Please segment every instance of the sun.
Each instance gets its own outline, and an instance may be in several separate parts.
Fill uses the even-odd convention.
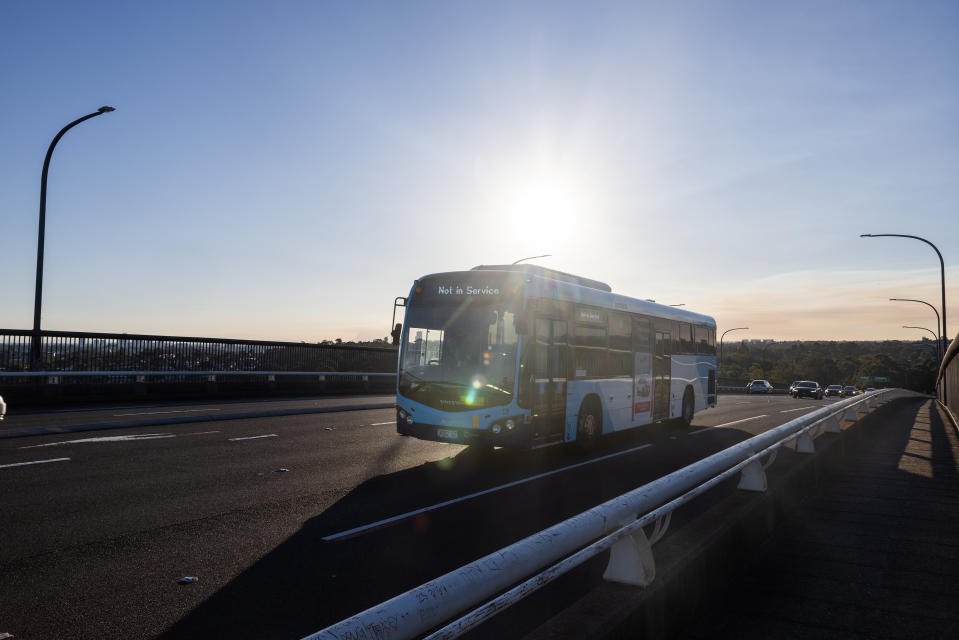
[[[543,249],[543,251],[555,252],[572,245],[585,228],[588,220],[597,213],[597,198],[592,195],[581,174],[558,167],[537,167],[530,169],[517,171],[511,176],[502,189],[502,198],[499,212],[511,236],[522,241],[524,245]]]

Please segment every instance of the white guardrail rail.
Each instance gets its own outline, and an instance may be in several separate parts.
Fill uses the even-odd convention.
[[[741,474],[738,489],[763,493],[767,487],[765,469],[774,462],[778,449],[793,442],[797,453],[814,454],[814,439],[823,433],[839,433],[842,420],[854,420],[895,395],[913,393],[895,389],[883,389],[828,405],[740,443],[611,500],[304,638],[303,640],[356,640],[369,638],[399,640],[418,637],[446,623],[426,637],[430,640],[456,638],[582,563],[611,547],[611,553],[604,580],[647,587],[656,577],[652,546],[665,535],[673,511],[731,476]],[[654,525],[649,536],[643,528]]]

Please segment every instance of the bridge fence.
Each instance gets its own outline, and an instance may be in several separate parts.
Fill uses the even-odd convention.
[[[19,402],[38,402],[135,396],[182,396],[238,393],[331,393],[388,392],[393,390],[397,353],[396,348],[352,345],[303,343],[153,335],[52,331],[40,331],[40,370],[31,367],[31,344],[35,333],[28,330],[0,329],[0,395]]]

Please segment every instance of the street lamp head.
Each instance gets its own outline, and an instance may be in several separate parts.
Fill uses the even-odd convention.
[[[98,109],[99,114],[100,113],[106,113],[115,111],[115,108],[108,106],[103,106]]]

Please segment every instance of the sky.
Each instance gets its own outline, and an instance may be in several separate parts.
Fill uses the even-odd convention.
[[[72,128],[55,148],[48,181],[42,327],[46,329],[301,341],[374,339],[389,335],[393,303],[422,275],[551,254],[532,263],[608,282],[616,293],[673,304],[716,317],[719,330],[748,325],[738,338],[847,340],[918,339],[927,334],[901,325],[935,326],[935,315],[923,304],[888,302],[893,296],[940,303],[939,262],[929,245],[902,238],[859,238],[862,233],[906,233],[932,239],[945,257],[950,336],[959,323],[959,2],[290,2],[7,2],[0,22],[0,328],[30,329],[33,319],[40,177],[46,147],[62,126],[106,104],[117,109]]]

